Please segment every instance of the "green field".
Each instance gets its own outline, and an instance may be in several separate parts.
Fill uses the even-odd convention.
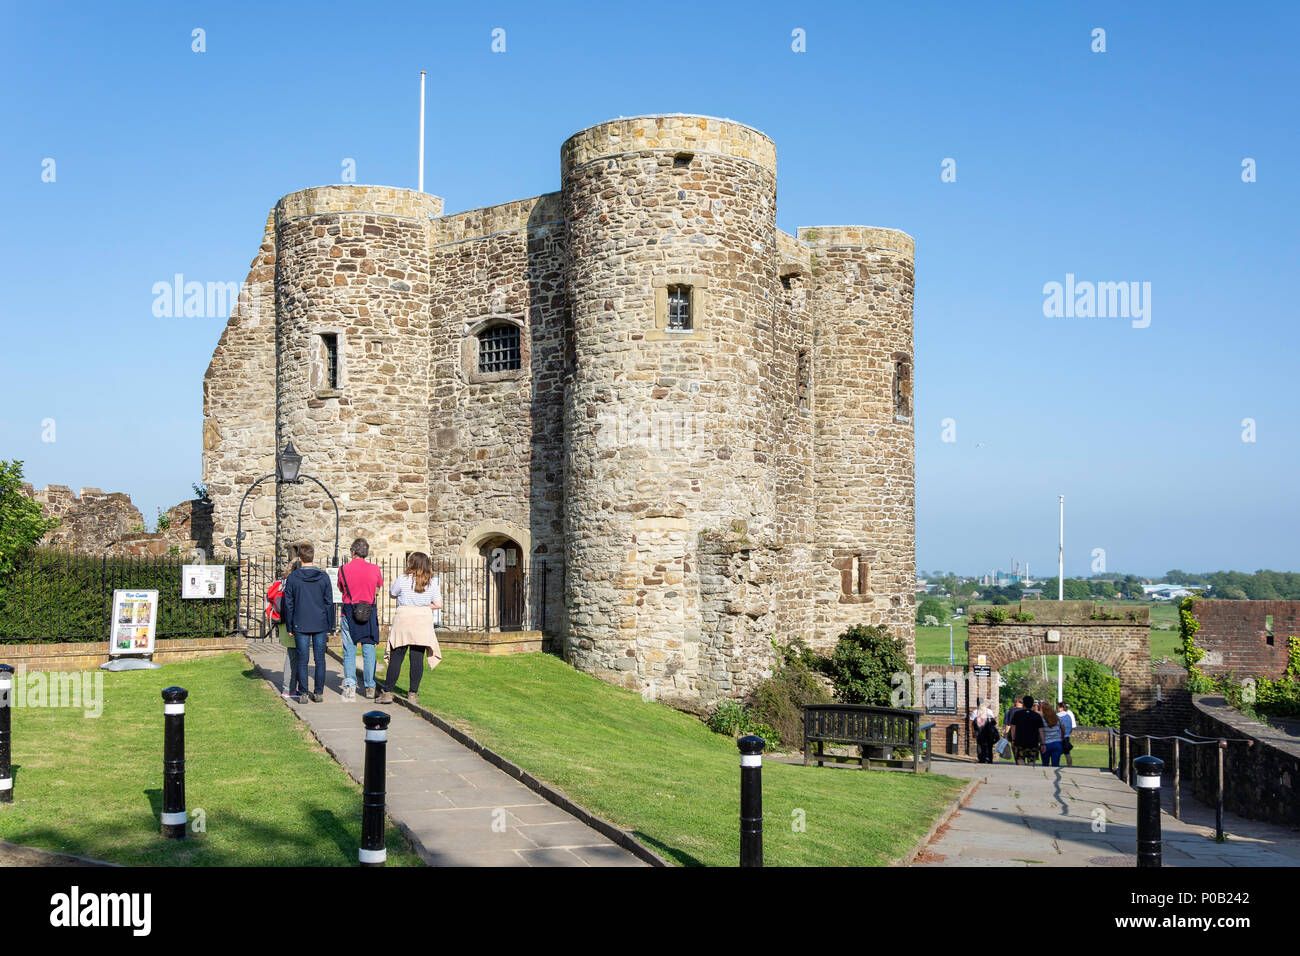
[[[553,656],[538,653],[496,657],[448,650],[441,665],[421,684],[421,703],[600,816],[630,830],[664,857],[683,865],[735,866],[738,859],[738,751],[734,739],[713,733],[700,720],[583,674]],[[922,837],[962,784],[940,775],[793,766],[768,759],[763,770],[765,863],[781,866],[885,865],[904,854]]]
[[[356,866],[360,834],[361,790],[329,756],[241,655],[229,654],[203,660],[171,664],[160,670],[90,674],[103,677],[102,714],[88,718],[85,708],[16,706],[12,712],[15,804],[0,807],[0,839],[21,845],[126,864],[181,866]],[[186,707],[186,792],[193,830],[185,840],[164,840],[159,833],[163,772],[163,722],[161,688],[179,684],[191,692]],[[387,836],[389,865],[420,865],[398,830],[390,827]]]

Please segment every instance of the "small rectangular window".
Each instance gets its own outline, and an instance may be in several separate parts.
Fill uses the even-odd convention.
[[[673,332],[691,331],[693,327],[693,319],[691,311],[691,287],[687,285],[668,285],[668,305],[667,330]]]
[[[321,333],[320,337],[323,348],[322,358],[323,364],[325,387],[332,390],[338,390],[339,384],[338,338],[336,333]]]
[[[1271,646],[1274,645],[1274,622],[1273,615],[1266,615],[1265,620],[1265,635],[1266,643]]]
[[[480,373],[488,373],[517,370],[521,369],[521,345],[520,330],[517,326],[509,324],[499,324],[488,328],[479,334],[479,356],[478,367]]]

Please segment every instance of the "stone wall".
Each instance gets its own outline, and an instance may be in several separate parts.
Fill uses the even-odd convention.
[[[267,216],[258,251],[251,262],[242,293],[222,333],[204,377],[201,475],[213,503],[211,539],[216,551],[234,555],[240,501],[255,481],[275,470],[276,339],[275,318],[275,222],[273,209]],[[250,494],[244,513],[244,553],[265,555],[275,552],[274,520],[275,486],[273,481],[264,483]]]
[[[1250,719],[1216,696],[1197,696],[1194,700],[1195,713],[1193,731],[1203,737],[1251,739],[1255,744],[1229,743],[1224,755],[1224,808],[1245,817],[1300,829],[1300,798],[1296,795],[1300,781],[1300,746],[1294,735]],[[1218,771],[1215,745],[1185,748],[1193,752],[1192,777],[1197,797],[1210,806],[1216,806]]]
[[[61,524],[41,539],[41,545],[83,554],[140,556],[161,555],[178,552],[188,555],[198,548],[210,555],[212,546],[212,502],[203,500],[187,501],[167,509],[165,527],[156,532],[146,532],[143,516],[126,493],[106,493],[96,488],[82,488],[79,496],[66,486],[52,485],[38,490],[25,483],[24,492],[39,503],[45,516],[58,518]]]
[[[144,525],[143,515],[132,503],[129,495],[121,493],[106,493],[97,488],[82,488],[78,496],[67,486],[51,485],[38,490],[25,483],[23,487],[26,494],[38,502],[45,518],[59,518],[60,524],[42,539],[41,544],[83,553],[104,553],[117,540],[137,533]]]
[[[1233,673],[1239,678],[1250,676],[1278,679],[1284,676],[1288,660],[1288,636],[1300,636],[1300,601],[1198,600],[1193,602],[1192,613],[1201,625],[1195,636],[1195,643],[1206,652],[1198,666],[1205,674],[1218,677]],[[1267,626],[1269,616],[1273,618],[1271,631]]]

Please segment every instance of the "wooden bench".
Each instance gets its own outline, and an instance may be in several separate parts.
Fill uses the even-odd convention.
[[[914,773],[930,770],[932,723],[921,724],[922,713],[918,711],[867,705],[841,704],[818,704],[804,707],[804,766],[815,760],[818,766],[824,766],[824,761],[857,762],[864,769],[869,769],[873,760],[877,763],[900,768],[910,764]],[[858,758],[825,753],[826,743],[858,746],[860,754]],[[897,747],[911,748],[911,760],[893,759],[892,750]],[[872,758],[870,748],[888,748],[889,756]]]

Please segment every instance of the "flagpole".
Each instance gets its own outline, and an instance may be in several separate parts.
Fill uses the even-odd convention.
[[[418,192],[424,193],[425,140],[425,85],[426,71],[420,71],[420,104],[419,127]]]
[[[1063,506],[1064,496],[1059,494],[1060,524],[1058,554],[1058,600],[1063,602]],[[1057,701],[1063,700],[1063,656],[1058,653],[1058,668]]]

